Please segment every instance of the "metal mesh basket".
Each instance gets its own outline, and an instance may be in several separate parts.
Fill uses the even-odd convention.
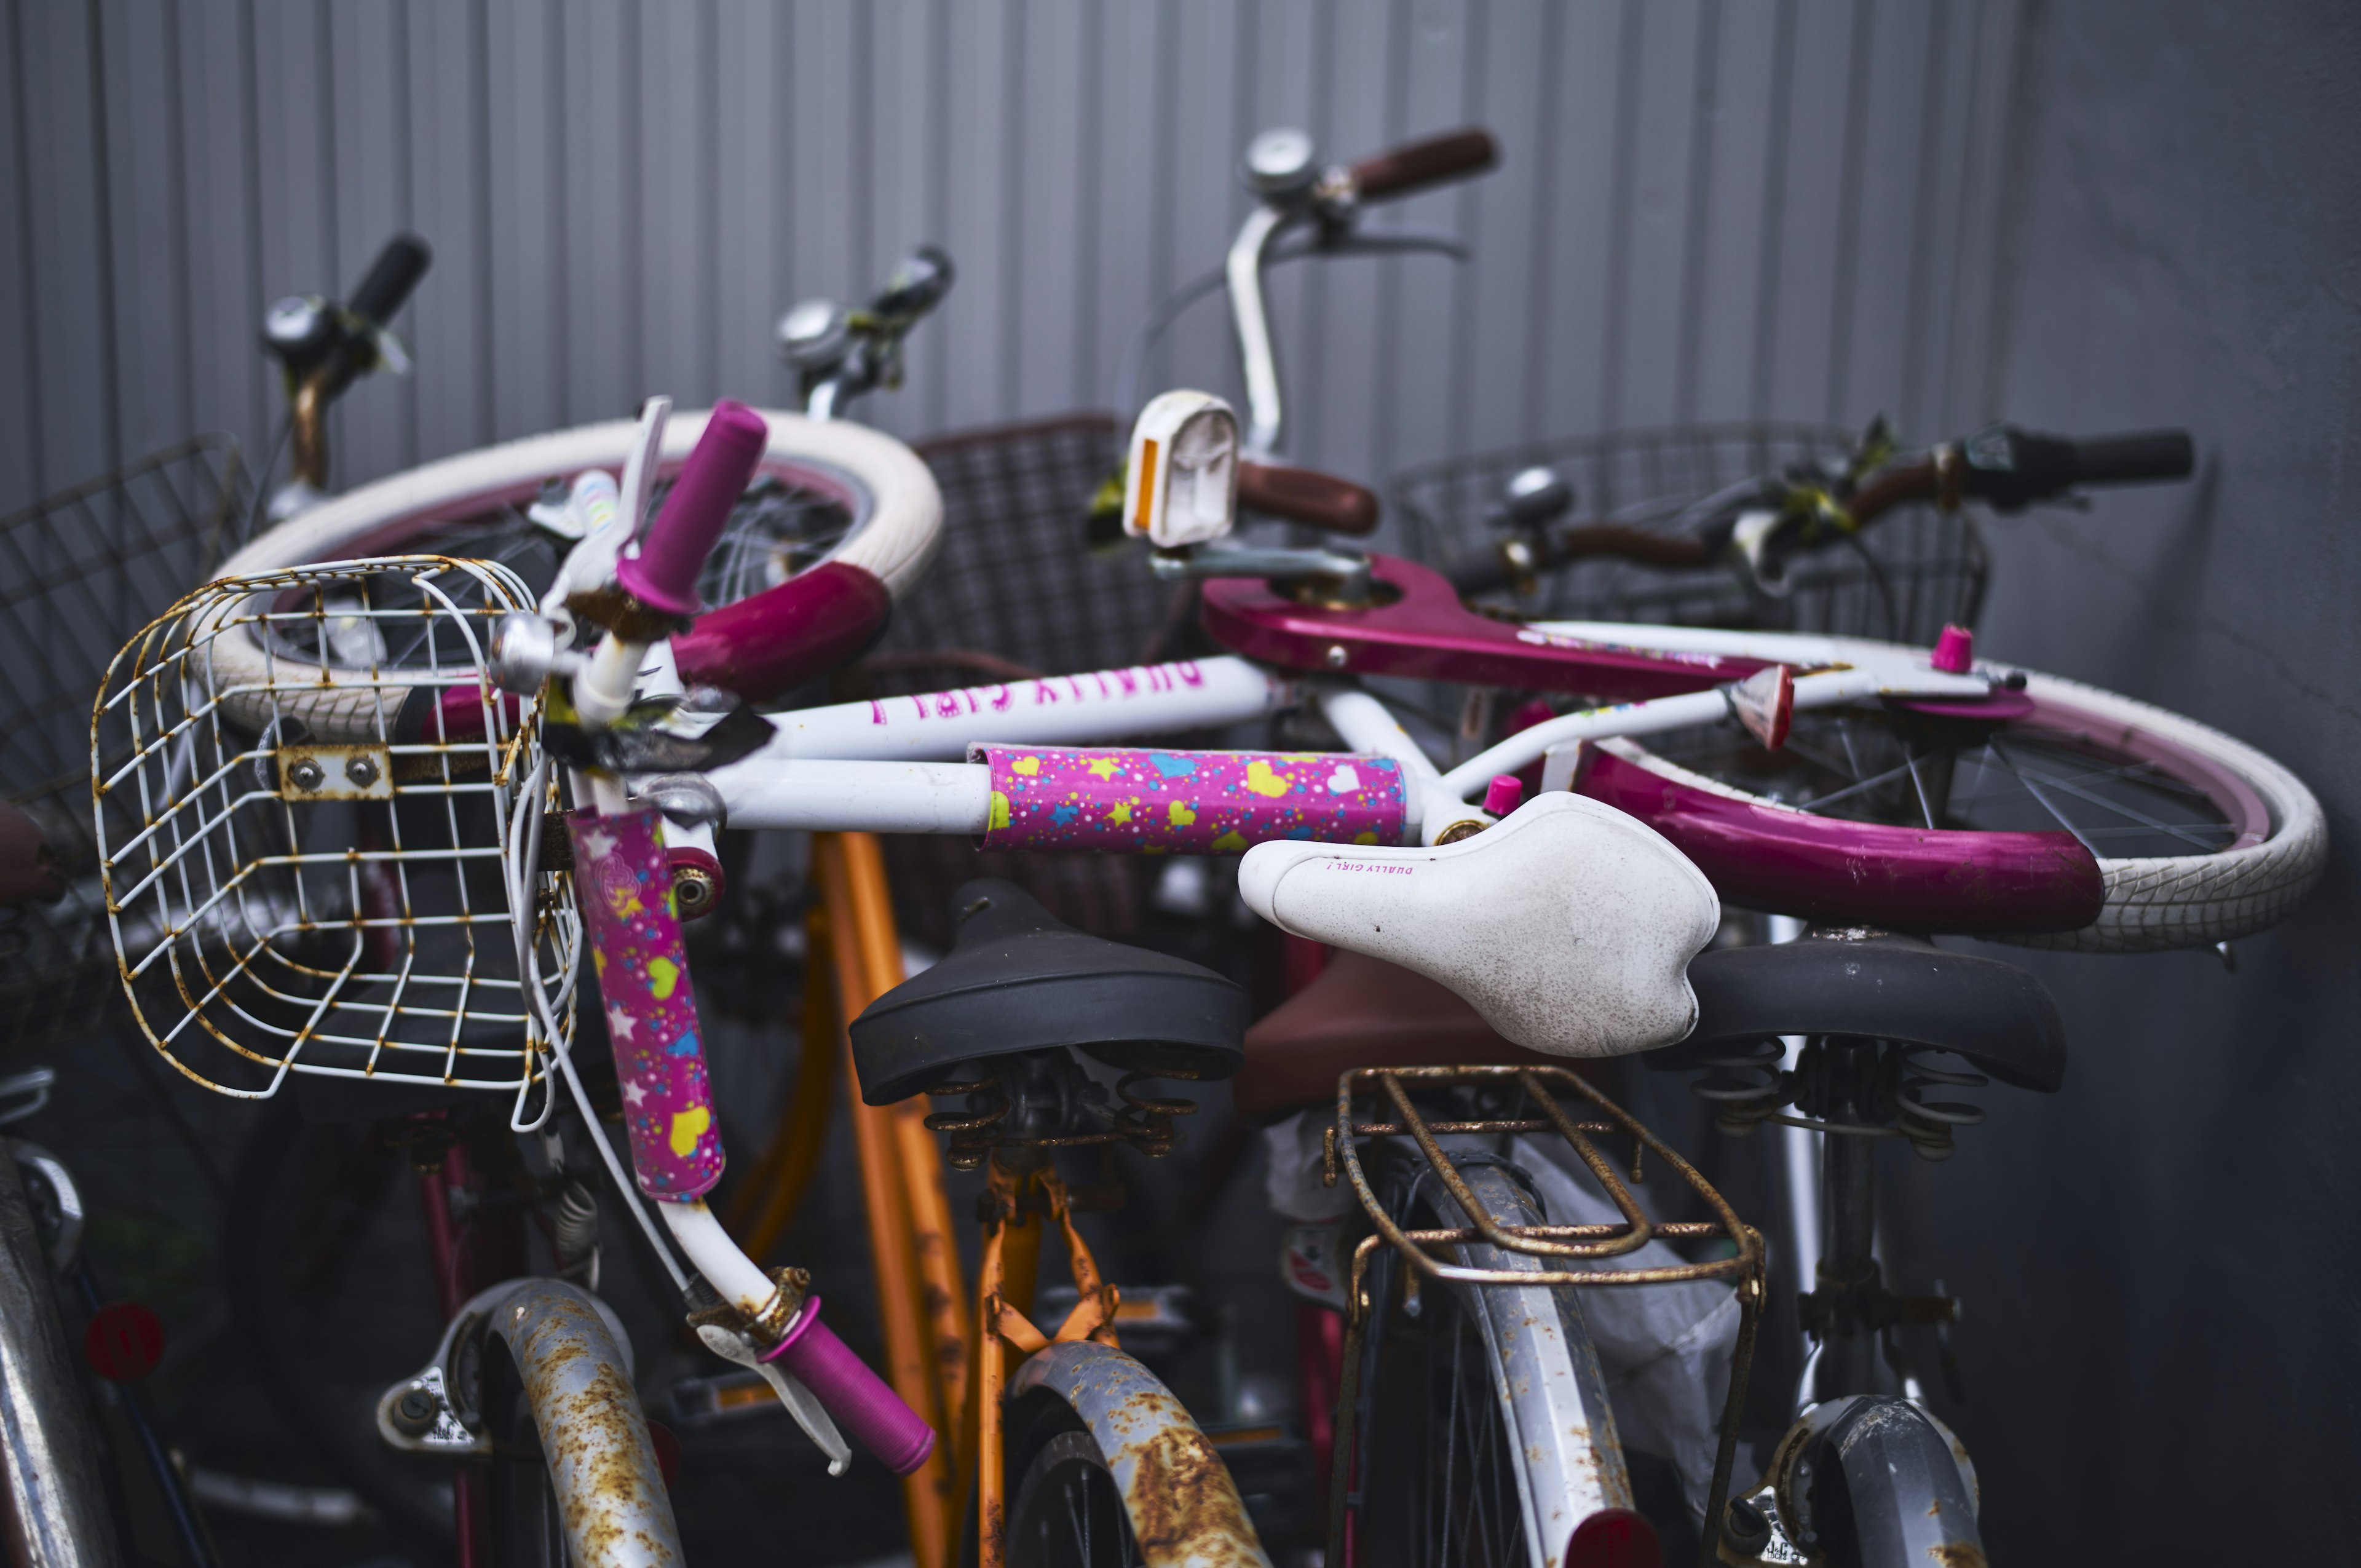
[[[1931,644],[1946,624],[1973,625],[1981,607],[1988,564],[1978,531],[1968,514],[1914,505],[1890,513],[1852,539],[1799,559],[1791,570],[1792,591],[1775,598],[1752,589],[1728,570],[1672,571],[1604,559],[1577,561],[1543,576],[1538,593],[1513,602],[1516,614],[1533,619],[1594,620],[1818,632]],[[1668,530],[1683,507],[1740,480],[1849,455],[1858,437],[1839,428],[1795,423],[1730,423],[1632,431],[1556,440],[1458,458],[1405,471],[1387,486],[1410,554],[1439,568],[1489,555],[1499,532],[1490,515],[1510,477],[1529,466],[1546,466],[1572,484],[1576,499],[1567,524],[1614,523]]]
[[[948,685],[1122,665],[1140,661],[1166,619],[1171,592],[1145,571],[1136,541],[1106,554],[1083,549],[1083,519],[1089,501],[1121,459],[1120,437],[1112,416],[1082,414],[939,438],[919,446],[942,491],[945,511],[943,547],[919,587],[897,606],[890,630],[861,671],[876,694],[904,694]],[[955,839],[895,836],[884,843],[898,917],[906,932],[939,948],[950,945],[949,895],[967,878],[992,874],[1016,880],[1061,919],[1099,935],[1120,936],[1135,927],[1141,890],[1138,869],[1131,860],[1114,856],[983,853]]]
[[[107,671],[92,721],[99,872],[123,984],[141,1032],[183,1074],[226,1095],[269,1097],[292,1074],[514,1092],[522,1114],[549,1048],[568,1037],[578,928],[566,877],[538,870],[541,821],[556,798],[540,745],[540,707],[498,693],[484,666],[496,618],[533,602],[516,576],[493,563],[408,557],[301,568],[208,585],[134,637]]]
[[[123,640],[200,582],[239,537],[250,498],[236,444],[225,434],[195,437],[0,519],[0,654],[12,676],[0,685],[0,794],[27,812],[42,831],[69,881],[66,894],[58,904],[0,909],[0,1047],[38,1049],[69,1031],[84,1032],[115,993],[113,960],[95,882],[89,784],[88,718],[100,679]]]

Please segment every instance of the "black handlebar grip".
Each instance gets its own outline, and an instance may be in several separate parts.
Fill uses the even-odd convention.
[[[2067,441],[2075,484],[2099,484],[2153,482],[2185,479],[2194,471],[2194,444],[2187,431],[2166,430]]]
[[[1363,201],[1374,202],[1407,195],[1427,187],[1480,173],[1497,165],[1500,154],[1492,133],[1479,127],[1468,127],[1403,145],[1371,156],[1354,165],[1351,171],[1356,192]]]
[[[346,304],[348,312],[375,327],[382,328],[398,313],[431,265],[432,252],[426,242],[413,235],[397,235],[385,245]]]
[[[2078,440],[2029,433],[2000,425],[1965,442],[1965,492],[2007,512],[2061,495],[2077,486],[2165,481],[2186,478],[2194,469],[2194,445],[2185,431],[2158,431]]]
[[[1340,534],[1363,536],[1374,532],[1379,521],[1380,508],[1377,494],[1352,481],[1312,469],[1243,460],[1238,465],[1237,499],[1242,508]]]

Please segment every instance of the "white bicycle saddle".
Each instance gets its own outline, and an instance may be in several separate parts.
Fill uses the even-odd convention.
[[[1423,973],[1460,995],[1503,1037],[1533,1050],[1566,1057],[1606,1057],[1638,1052],[1677,1042],[1693,1028],[1698,1008],[1685,971],[1718,928],[1719,906],[1709,880],[1672,844],[1636,818],[1583,795],[1545,792],[1478,835],[1434,848],[1397,849],[1281,840],[1255,845],[1241,861],[1238,891],[1255,913],[1292,934],[1387,960]]]

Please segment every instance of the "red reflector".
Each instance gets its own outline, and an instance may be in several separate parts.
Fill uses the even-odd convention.
[[[1663,1568],[1663,1555],[1658,1537],[1645,1518],[1631,1510],[1608,1508],[1583,1520],[1571,1536],[1564,1560],[1564,1568]]]
[[[137,1382],[149,1376],[160,1361],[165,1346],[165,1330],[158,1314],[141,1303],[127,1300],[115,1302],[100,1309],[86,1326],[82,1349],[88,1364],[99,1376],[118,1383]]]
[[[674,1432],[665,1425],[652,1420],[648,1422],[648,1430],[663,1481],[669,1492],[680,1468],[682,1452],[679,1441]]]

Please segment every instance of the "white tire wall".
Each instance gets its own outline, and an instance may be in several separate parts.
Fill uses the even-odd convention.
[[[2312,793],[2287,769],[2249,746],[2207,726],[2146,703],[2057,677],[2028,673],[2026,691],[2037,700],[2047,698],[2144,729],[2205,757],[2242,778],[2263,801],[2270,816],[2270,832],[2261,843],[2211,855],[2099,860],[2107,900],[2098,921],[2077,931],[2000,938],[2025,947],[2080,952],[2137,953],[2203,947],[2255,935],[2284,918],[2312,891],[2325,869],[2328,845],[2324,815]]]
[[[617,421],[532,437],[466,453],[398,474],[319,505],[261,534],[221,565],[215,578],[246,577],[360,556],[419,553],[390,537],[400,524],[464,517],[500,504],[523,505],[551,478],[567,479],[591,467],[620,472],[636,434],[636,422]],[[897,599],[918,582],[939,546],[942,514],[941,494],[923,460],[898,440],[854,423],[811,421],[798,414],[761,410],[770,428],[763,467],[809,466],[851,475],[866,492],[867,515],[826,558],[867,570]],[[274,668],[252,636],[236,627],[213,641],[211,681],[216,690],[276,682],[271,711],[302,721],[320,740],[371,739],[391,721],[406,693],[402,688],[358,685],[329,669],[315,687],[293,690],[284,660]],[[708,414],[703,411],[673,415],[665,429],[662,462],[675,469],[702,435]]]

